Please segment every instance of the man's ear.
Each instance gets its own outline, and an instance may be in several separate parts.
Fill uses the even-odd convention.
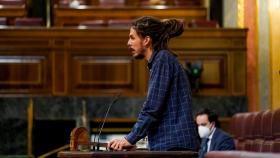
[[[143,41],[144,46],[149,47],[150,46],[152,41],[150,36],[146,36]]]

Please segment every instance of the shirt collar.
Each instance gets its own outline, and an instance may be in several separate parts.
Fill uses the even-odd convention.
[[[154,61],[155,56],[159,53],[155,52],[153,52],[151,57],[148,62],[147,66],[150,71],[152,67],[152,65]]]
[[[215,127],[208,138],[210,139],[208,140],[211,140],[213,136],[216,129],[216,127]]]

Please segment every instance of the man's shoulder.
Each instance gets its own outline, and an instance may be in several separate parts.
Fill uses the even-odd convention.
[[[224,131],[220,129],[219,129],[215,131],[215,135],[213,137],[213,141],[214,141],[216,145],[217,143],[216,150],[233,150],[235,149],[234,140],[229,134]]]
[[[214,137],[218,137],[227,138],[232,138],[229,133],[226,132],[219,128],[216,128],[214,135]]]
[[[165,50],[160,50],[157,55],[156,60],[158,60],[163,62],[167,62],[171,63],[170,62],[172,63],[177,61],[176,55],[175,57],[169,50],[167,50],[163,49]]]

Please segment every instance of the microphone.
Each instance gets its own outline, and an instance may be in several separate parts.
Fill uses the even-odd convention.
[[[94,139],[93,150],[96,151],[100,151],[99,149],[100,145],[100,141],[99,143],[101,132],[102,134],[102,130],[106,121],[107,117],[111,107],[112,107],[112,105],[116,103],[119,98],[121,94],[120,93],[116,95],[114,99],[108,107],[103,120],[102,123],[101,128],[99,125],[99,132],[97,138],[98,136],[97,140],[97,144],[95,141],[96,135],[94,135]]]

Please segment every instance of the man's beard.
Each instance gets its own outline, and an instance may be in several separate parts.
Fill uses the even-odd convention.
[[[133,57],[136,59],[143,59],[145,56],[143,54],[139,54]]]
[[[144,56],[145,49],[141,49],[139,54],[138,54],[135,56],[133,57],[136,59],[142,59],[146,56]]]

